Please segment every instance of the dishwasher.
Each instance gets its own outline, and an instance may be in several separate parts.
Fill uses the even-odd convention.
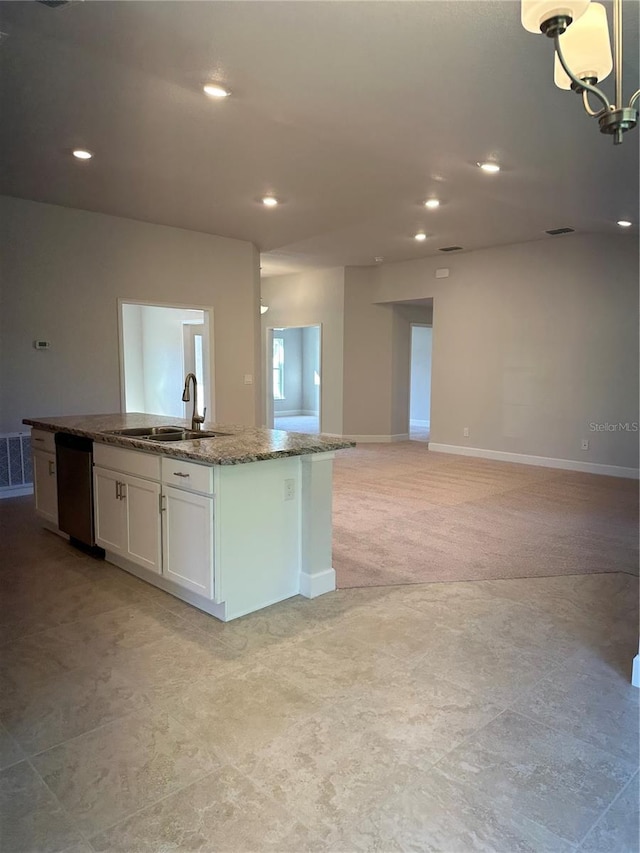
[[[97,554],[103,550],[95,547],[93,512],[93,442],[87,438],[66,433],[55,433],[58,505],[58,528],[69,535],[72,544]]]

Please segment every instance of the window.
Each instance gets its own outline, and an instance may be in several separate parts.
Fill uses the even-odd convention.
[[[281,337],[273,337],[273,396],[274,400],[284,400],[284,339]]]

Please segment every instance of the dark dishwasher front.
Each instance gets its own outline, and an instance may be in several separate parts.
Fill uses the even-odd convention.
[[[55,433],[58,504],[58,525],[60,530],[68,534],[72,541],[91,547],[95,546],[93,516],[92,453],[93,444],[90,439],[65,433]]]

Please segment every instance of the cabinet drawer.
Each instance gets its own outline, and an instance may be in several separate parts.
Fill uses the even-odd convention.
[[[32,450],[44,450],[48,452],[55,453],[55,433],[47,431],[32,429],[31,434]]]
[[[159,456],[98,443],[94,443],[93,457],[95,465],[101,467],[149,479],[160,480],[160,460]]]
[[[181,460],[162,457],[162,482],[177,487],[208,494],[213,494],[213,470],[211,466],[188,462]]]

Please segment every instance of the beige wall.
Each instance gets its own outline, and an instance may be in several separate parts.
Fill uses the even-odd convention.
[[[161,303],[213,306],[216,413],[218,421],[253,425],[261,409],[261,382],[244,385],[244,373],[260,377],[259,258],[251,243],[2,196],[0,200],[1,431],[19,430],[22,417],[120,411],[117,299],[123,297]],[[36,352],[31,345],[35,338],[49,339],[53,345],[49,351]]]
[[[321,325],[321,431],[341,435],[343,431],[343,360],[344,316],[344,269],[337,268],[266,278],[262,280],[262,301],[270,310],[262,316],[263,334],[263,352],[266,352],[266,329],[276,327]]]
[[[392,307],[372,304],[372,290],[374,282],[374,269],[361,267],[346,267],[345,271],[344,366],[344,434],[353,436],[362,435],[390,435],[392,430],[392,397],[394,312]]]
[[[473,252],[445,259],[437,258],[385,265],[377,270],[374,300],[380,303],[434,297],[431,432],[432,442],[634,468],[638,466],[638,433],[621,431],[592,432],[590,423],[638,422],[638,241],[633,236],[575,235]],[[435,269],[446,264],[450,269],[450,278],[435,279]],[[590,450],[581,451],[581,439],[590,441]],[[469,427],[469,438],[463,438],[463,427]]]

